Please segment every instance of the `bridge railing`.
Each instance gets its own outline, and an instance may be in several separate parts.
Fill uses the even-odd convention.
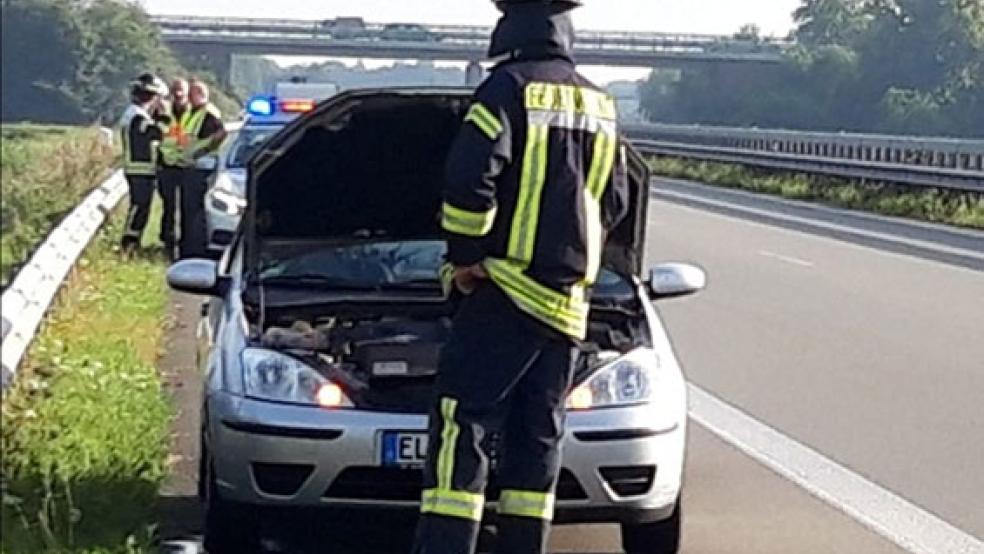
[[[743,52],[777,52],[790,44],[782,39],[749,40],[727,36],[685,33],[607,31],[586,30],[578,32],[578,48],[596,50],[673,51],[689,52],[737,50]],[[333,28],[330,21],[291,19],[268,19],[233,17],[153,16],[152,20],[168,35],[245,33],[267,36],[274,35],[333,38]],[[475,44],[486,44],[493,29],[487,26],[440,25],[419,25],[419,37],[410,42],[431,41],[470,41]],[[380,23],[364,22],[361,27],[342,27],[340,38],[350,38],[354,35],[367,40],[387,40],[386,26]]]

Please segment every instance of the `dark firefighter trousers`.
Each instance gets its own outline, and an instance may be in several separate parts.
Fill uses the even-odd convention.
[[[162,202],[162,215],[159,239],[171,255],[173,250],[176,245],[176,238],[178,234],[176,230],[179,191],[189,169],[172,166],[159,166],[158,171],[157,190]]]
[[[483,445],[492,434],[501,434],[495,479],[499,488],[497,553],[536,554],[545,553],[561,459],[560,447],[564,429],[566,396],[572,381],[576,352],[572,341],[519,311],[495,285],[485,281],[473,294],[464,298],[455,317],[452,335],[442,354],[436,386],[437,402],[430,415],[430,435],[420,519],[413,554],[471,554],[476,549],[491,462]]]
[[[208,257],[207,244],[208,240],[205,207],[205,198],[208,187],[208,181],[211,173],[193,169],[184,170],[184,178],[181,183],[179,191],[180,203],[180,234],[178,246],[180,259]]]
[[[121,243],[124,250],[140,247],[142,235],[148,221],[155,185],[155,177],[151,175],[136,175],[126,174],[129,194],[129,208],[126,219]]]

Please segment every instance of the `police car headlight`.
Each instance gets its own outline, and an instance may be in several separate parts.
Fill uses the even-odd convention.
[[[573,410],[583,410],[626,406],[647,403],[656,401],[661,397],[679,393],[679,387],[673,385],[661,366],[661,359],[652,349],[640,348],[609,362],[583,383],[577,386],[568,397],[567,408]]]
[[[324,407],[328,408],[351,407],[352,403],[341,388],[309,366],[291,357],[274,351],[249,347],[242,354],[244,373],[245,392],[248,397],[264,400]]]
[[[246,203],[245,199],[227,190],[219,188],[213,188],[209,195],[211,204],[213,208],[224,213],[235,216],[241,215],[245,209]]]

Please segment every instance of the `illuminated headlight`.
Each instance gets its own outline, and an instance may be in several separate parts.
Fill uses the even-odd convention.
[[[664,377],[659,358],[653,350],[640,348],[611,361],[572,391],[567,400],[567,407],[572,410],[582,410],[633,405],[651,402],[666,394],[674,394],[679,390]]]
[[[338,385],[327,379],[311,367],[295,359],[271,350],[249,348],[243,351],[245,394],[250,397],[265,400],[325,407],[326,408],[351,407],[352,403]]]
[[[237,216],[242,214],[246,206],[246,200],[230,191],[218,188],[213,188],[209,194],[212,207],[219,211],[223,212],[230,215]]]

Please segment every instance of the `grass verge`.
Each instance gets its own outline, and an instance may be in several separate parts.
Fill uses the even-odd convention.
[[[0,192],[2,199],[0,206],[0,284],[5,285],[16,267],[27,259],[36,247],[51,230],[99,181],[116,157],[114,149],[102,143],[99,129],[17,124],[3,126],[0,135]]]
[[[655,157],[650,159],[650,165],[655,174],[667,177],[688,179],[708,184],[770,194],[792,199],[818,202],[839,207],[971,228],[984,229],[984,195],[940,189],[924,189],[888,184],[864,184],[847,180],[807,174],[758,170],[739,165],[697,161],[668,157]]]
[[[154,506],[166,469],[171,408],[155,364],[163,347],[168,299],[161,252],[151,251],[128,262],[121,259],[116,247],[122,218],[118,213],[88,248],[31,350],[14,387],[5,394],[2,408],[2,497],[3,503],[1,551],[6,554],[65,553],[107,554],[148,552],[154,532]]]

